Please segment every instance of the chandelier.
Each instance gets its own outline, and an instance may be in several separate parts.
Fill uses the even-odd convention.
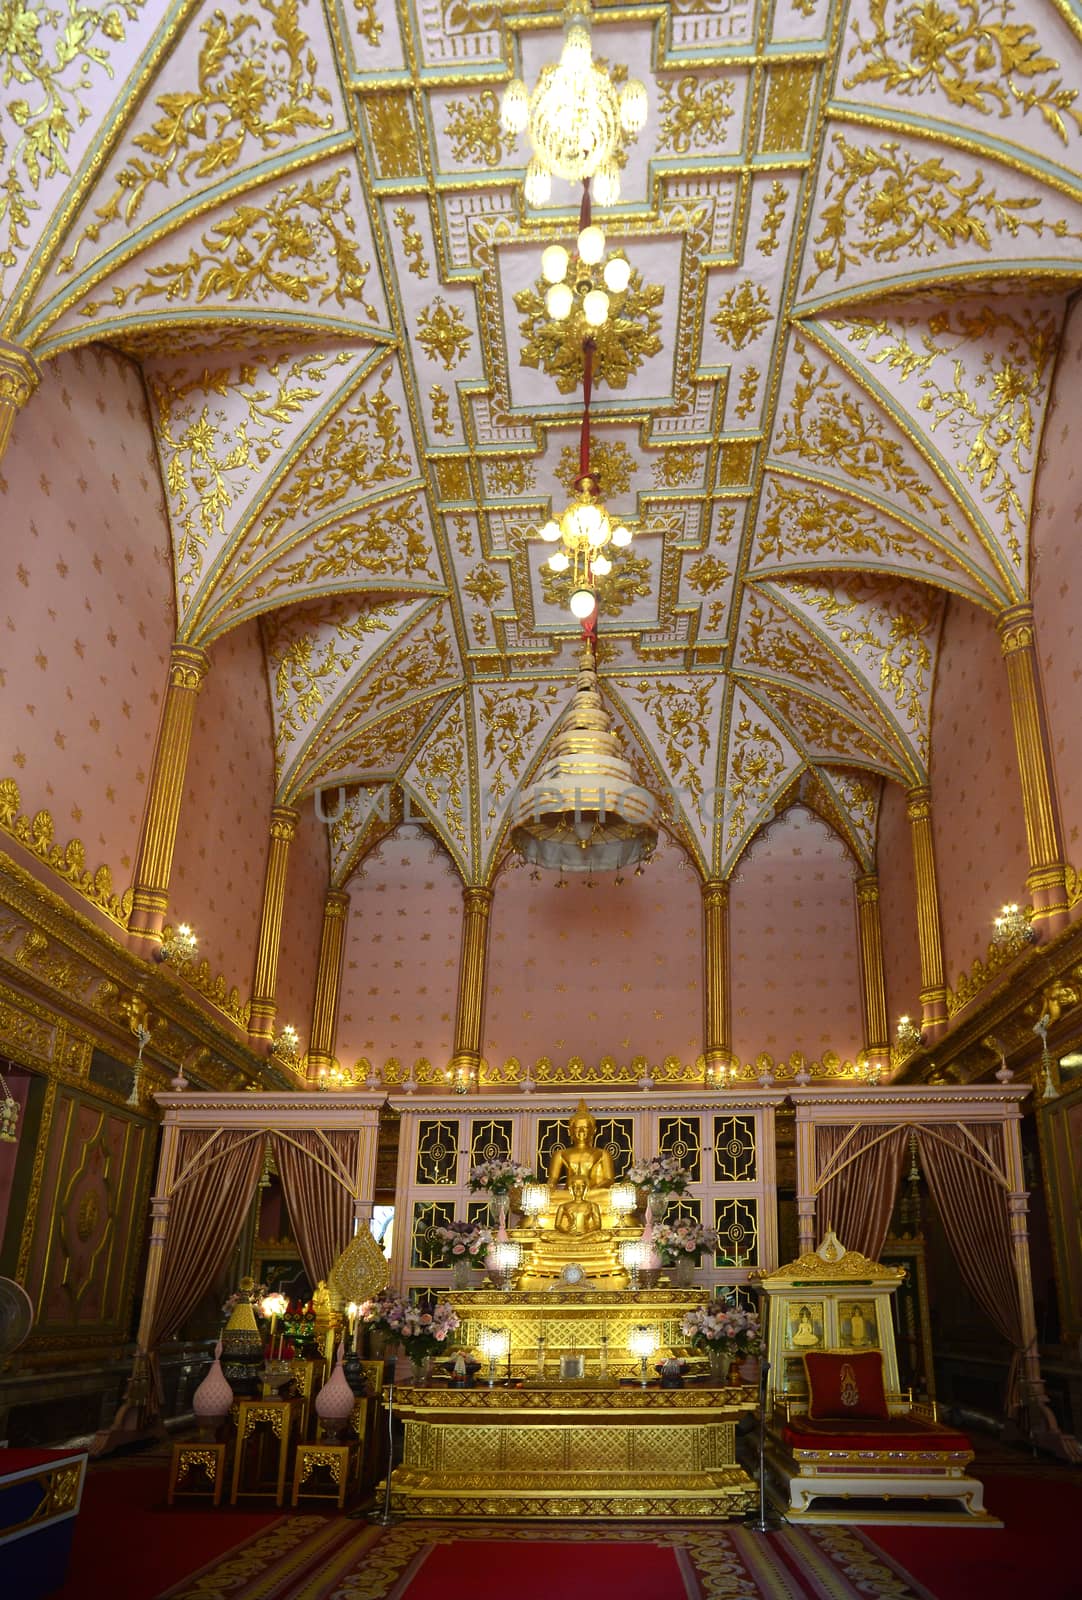
[[[553,175],[574,182],[593,179],[595,199],[602,205],[616,204],[620,194],[620,179],[616,156],[622,136],[635,136],[645,125],[649,105],[644,84],[632,78],[617,90],[607,70],[594,62],[592,51],[590,0],[570,0],[563,13],[564,43],[558,63],[543,66],[532,95],[521,78],[512,79],[501,100],[501,123],[506,132],[517,135],[527,130],[533,151],[524,182],[525,199],[532,206],[542,206],[549,200]]]
[[[593,330],[604,326],[612,310],[618,311],[620,302],[630,283],[631,267],[625,256],[615,253],[605,259],[606,240],[602,229],[591,222],[580,231],[574,254],[558,243],[550,245],[543,251],[541,261],[542,277],[549,286],[546,292],[545,307],[554,322],[565,322],[575,310],[587,329]]]
[[[636,783],[603,703],[594,660],[594,636],[588,633],[583,642],[577,684],[569,707],[561,719],[547,759],[533,785],[517,794],[511,809],[512,845],[528,863],[564,873],[617,870],[649,858],[657,844],[657,805],[653,795]]]

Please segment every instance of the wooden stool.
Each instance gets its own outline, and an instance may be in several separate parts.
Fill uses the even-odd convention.
[[[300,1499],[335,1499],[338,1510],[344,1509],[347,1497],[354,1490],[359,1463],[361,1447],[353,1441],[346,1443],[304,1443],[298,1444],[293,1479],[291,1506],[296,1507]],[[322,1467],[329,1471],[334,1488],[304,1488],[307,1479]]]
[[[273,1491],[277,1507],[283,1505],[290,1447],[294,1440],[301,1407],[300,1400],[243,1399],[239,1402],[237,1416],[237,1435],[229,1505],[235,1505],[240,1495],[270,1495]],[[261,1487],[258,1475],[255,1489],[242,1488],[244,1471],[254,1441],[257,1448],[257,1464],[261,1457],[266,1436],[257,1431],[264,1425],[268,1425],[277,1443],[276,1485],[274,1490]]]
[[[225,1443],[197,1441],[173,1443],[166,1504],[172,1506],[176,1497],[193,1497],[211,1494],[214,1507],[219,1506],[224,1485],[227,1447]],[[181,1487],[185,1480],[200,1471],[205,1475],[202,1483],[195,1487]]]

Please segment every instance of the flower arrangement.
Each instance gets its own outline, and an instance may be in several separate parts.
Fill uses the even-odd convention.
[[[463,1262],[474,1268],[484,1267],[493,1237],[491,1229],[468,1221],[455,1220],[448,1224],[433,1228],[434,1237],[439,1241],[443,1260],[446,1264],[453,1265],[457,1262]]]
[[[653,1231],[653,1244],[661,1258],[662,1263],[668,1267],[685,1258],[697,1263],[704,1253],[713,1253],[717,1245],[716,1230],[692,1219],[680,1217],[670,1224],[662,1222],[655,1225]]]
[[[681,1331],[693,1347],[708,1351],[724,1351],[734,1358],[760,1354],[761,1346],[759,1320],[755,1313],[746,1311],[743,1307],[716,1299],[685,1314],[681,1324]]]
[[[469,1187],[472,1192],[484,1192],[496,1196],[507,1196],[511,1190],[534,1178],[530,1168],[506,1158],[499,1158],[481,1163],[470,1170]]]
[[[251,1304],[255,1315],[258,1320],[262,1315],[260,1308],[261,1301],[270,1293],[269,1285],[262,1283],[254,1286],[249,1290],[237,1289],[227,1296],[221,1308],[222,1319],[227,1322],[239,1303],[247,1301]]]
[[[636,1163],[629,1167],[626,1175],[627,1181],[652,1194],[682,1194],[688,1186],[689,1176],[685,1168],[673,1156],[659,1155]]]
[[[367,1324],[385,1329],[393,1339],[400,1343],[411,1361],[417,1361],[442,1351],[450,1335],[459,1327],[459,1318],[450,1305],[444,1302],[427,1302],[413,1303],[393,1295],[383,1294],[363,1304],[360,1309],[361,1320]]]

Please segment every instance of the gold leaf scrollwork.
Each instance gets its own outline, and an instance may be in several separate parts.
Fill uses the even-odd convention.
[[[559,392],[566,395],[579,387],[583,379],[583,339],[588,337],[594,344],[593,371],[595,383],[605,382],[613,389],[625,389],[630,376],[661,349],[659,308],[664,298],[664,287],[643,282],[638,270],[633,268],[626,291],[611,295],[609,316],[601,328],[588,328],[580,308],[562,322],[552,321],[545,306],[545,284],[539,280],[534,287],[515,292],[514,303],[523,317],[519,327],[523,342],[520,357],[522,366],[540,369],[555,380]]]
[[[512,781],[517,781],[527,759],[530,741],[543,725],[550,711],[560,698],[561,691],[557,685],[537,683],[511,691],[481,688],[479,718],[484,731],[483,752],[488,774],[489,792],[493,801],[502,801],[508,796]],[[490,802],[489,821],[495,821],[495,808]]]
[[[486,606],[490,606],[502,597],[506,590],[506,582],[490,566],[478,565],[463,579],[462,588],[466,593]]]
[[[857,557],[870,555],[890,558],[917,566],[936,564],[940,558],[936,549],[900,524],[886,524],[880,512],[848,498],[770,478],[767,487],[766,509],[758,545],[759,555],[780,561],[793,556],[817,556],[826,551]]]
[[[763,287],[745,280],[736,287],[727,291],[721,296],[718,307],[710,320],[720,340],[738,351],[759,338],[771,320],[770,300]]]
[[[731,575],[731,569],[714,554],[706,554],[698,558],[685,569],[685,576],[688,586],[697,593],[706,596],[716,592],[723,587]]]
[[[764,256],[771,256],[780,244],[780,231],[784,220],[788,196],[785,186],[778,181],[774,181],[767,195],[767,202],[763,217],[760,236],[757,242],[757,250]]]
[[[446,390],[436,383],[429,391],[429,399],[432,405],[432,420],[433,432],[438,436],[453,437],[455,431],[449,415],[450,398]]]
[[[961,0],[953,11],[933,0],[918,4],[888,4],[886,0],[873,0],[868,11],[873,33],[866,37],[858,19],[854,25],[855,41],[847,59],[864,58],[866,64],[844,81],[847,88],[871,82],[902,96],[918,96],[937,86],[955,108],[1007,118],[1017,106],[1023,116],[1036,109],[1062,142],[1068,144],[1068,120],[1082,132],[1082,114],[1074,108],[1078,90],[1065,87],[1059,63],[1044,54],[1033,25],[1009,20],[1016,11],[1010,0]]]
[[[278,569],[271,580],[237,596],[236,607],[260,601],[287,588],[306,588],[330,582],[344,582],[352,578],[385,576],[412,581],[418,574],[434,584],[441,580],[430,564],[432,554],[419,504],[415,498],[404,502],[382,507],[360,520],[336,524],[315,537],[299,559]]]
[[[750,365],[743,370],[735,411],[736,419],[745,420],[755,408],[761,374],[757,367]]]
[[[607,439],[594,437],[591,446],[591,471],[598,480],[603,496],[611,499],[626,493],[630,489],[636,468],[635,459],[622,438]],[[580,474],[579,451],[577,445],[567,445],[562,450],[556,470],[556,477],[569,494],[573,493],[575,481]]]
[[[442,296],[437,295],[431,304],[420,313],[417,322],[417,338],[429,361],[442,360],[445,369],[451,370],[467,355],[472,341],[472,330],[466,325],[461,308],[446,303]]]
[[[511,154],[517,135],[505,133],[501,126],[499,100],[494,90],[486,89],[470,100],[452,100],[448,105],[446,130],[454,159],[461,164],[472,163],[490,168],[498,167]]]
[[[62,846],[54,842],[55,824],[52,813],[40,809],[32,818],[21,813],[21,793],[14,779],[0,779],[0,827],[122,927],[126,926],[132,903],[131,889],[118,896],[114,891],[111,870],[103,864],[92,873],[87,869],[85,847],[80,839],[72,839]]]
[[[693,74],[686,74],[673,83],[662,84],[658,107],[659,131],[658,146],[659,152],[671,152],[682,155],[694,150],[714,150],[724,141],[727,125],[733,114],[732,98],[735,86],[731,80],[701,79]]]
[[[341,621],[318,653],[315,639],[309,634],[301,634],[289,642],[274,662],[273,689],[279,712],[276,742],[279,748],[299,737],[304,727],[318,719],[321,709],[345,676],[367,651],[369,636],[378,631],[389,631],[397,617],[396,607],[373,606],[358,613],[353,622]]]
[[[703,455],[701,450],[693,446],[677,446],[665,449],[653,463],[653,478],[656,485],[673,488],[682,486],[695,481],[696,477],[701,475],[703,470]]]
[[[354,25],[358,36],[365,39],[373,48],[378,45],[382,36],[383,26],[377,15],[378,0],[353,0],[355,15]]]
[[[463,802],[463,783],[465,763],[465,731],[461,702],[456,702],[450,714],[435,736],[427,741],[417,761],[416,769],[424,794],[435,814],[449,829],[463,850],[467,847]]]
[[[731,740],[729,771],[729,821],[726,844],[730,850],[742,836],[748,824],[750,807],[758,812],[768,799],[774,784],[785,768],[786,760],[783,746],[771,728],[765,723],[754,721],[746,706],[741,712]]]
[[[318,114],[315,105],[330,106],[331,94],[316,81],[315,61],[300,21],[298,0],[259,0],[251,7],[241,0],[229,16],[218,8],[200,26],[203,41],[198,55],[197,86],[156,97],[157,119],[150,128],[134,136],[132,143],[141,154],[130,155],[116,175],[114,190],[94,212],[96,220],[85,227],[71,253],[59,265],[60,273],[71,271],[83,242],[97,242],[103,225],[119,220],[130,226],[138,216],[150,188],[168,186],[173,175],[185,186],[190,174],[198,180],[217,179],[249,157],[253,143],[261,154],[275,150],[307,129],[326,130],[333,125],[332,113]],[[262,31],[269,20],[271,38]]]
[[[393,213],[393,220],[401,235],[402,245],[409,271],[419,279],[426,279],[429,275],[430,267],[424,255],[424,239],[415,226],[415,217],[403,204],[396,207]]]
[[[685,786],[699,806],[703,797],[702,775],[710,747],[710,721],[714,691],[712,683],[705,681],[689,684],[662,682],[640,685],[637,691],[638,704],[654,719],[664,752],[670,777]]]

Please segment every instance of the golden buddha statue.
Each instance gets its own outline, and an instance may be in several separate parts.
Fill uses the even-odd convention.
[[[628,1280],[618,1254],[621,1240],[638,1236],[639,1228],[623,1221],[612,1211],[610,1194],[615,1175],[611,1152],[597,1144],[597,1122],[582,1100],[568,1122],[569,1144],[553,1151],[548,1168],[549,1205],[532,1226],[515,1231],[524,1247],[524,1261],[517,1283],[523,1289],[551,1288],[567,1281],[565,1274],[569,1267],[580,1268],[581,1287],[625,1288]]]

